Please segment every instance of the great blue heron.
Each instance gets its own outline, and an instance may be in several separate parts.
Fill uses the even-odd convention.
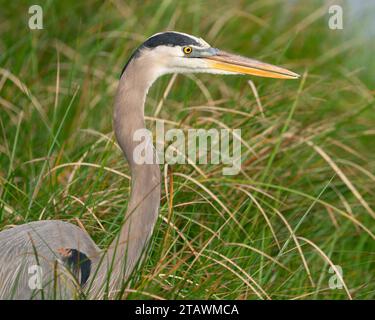
[[[197,73],[244,74],[283,79],[293,79],[298,78],[297,74],[286,69],[224,52],[212,47],[202,39],[187,34],[176,32],[162,32],[149,37],[133,54],[123,69],[116,94],[113,118],[116,138],[130,166],[132,180],[130,197],[125,220],[118,234],[106,250],[101,250],[84,230],[70,223],[55,220],[35,221],[0,232],[0,297],[4,299],[76,298],[79,293],[93,299],[107,296],[112,297],[122,289],[131,272],[144,255],[144,250],[152,233],[156,220],[160,203],[160,170],[158,164],[138,164],[133,158],[133,151],[137,144],[133,139],[133,135],[136,130],[145,127],[144,114],[144,105],[148,89],[157,78],[165,74],[174,73]],[[149,151],[154,152],[153,145],[148,145]]]

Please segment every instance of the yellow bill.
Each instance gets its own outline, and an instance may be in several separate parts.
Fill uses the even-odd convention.
[[[284,68],[265,63],[252,59],[220,51],[215,55],[209,56],[204,58],[209,64],[211,68],[228,72],[243,74],[253,75],[263,77],[275,78],[284,79],[295,79],[299,78],[299,75],[291,71]]]

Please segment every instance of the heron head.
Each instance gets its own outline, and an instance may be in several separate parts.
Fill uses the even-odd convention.
[[[228,74],[245,74],[271,78],[288,79],[297,79],[299,75],[284,68],[265,63],[252,59],[228,53],[212,47],[202,39],[184,33],[174,32],[162,32],[154,35],[147,39],[135,52],[129,62],[135,60],[154,69],[158,75],[173,73],[205,73]]]

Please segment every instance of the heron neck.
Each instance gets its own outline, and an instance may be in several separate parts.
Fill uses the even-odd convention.
[[[131,172],[131,191],[124,222],[118,235],[112,242],[107,253],[107,260],[111,267],[110,286],[112,290],[118,290],[133,270],[136,264],[142,257],[151,235],[156,221],[160,204],[160,168],[153,160],[153,164],[136,164],[133,154],[140,142],[134,140],[134,133],[140,129],[145,129],[144,112],[145,99],[149,88],[157,77],[156,72],[142,64],[133,62],[128,65],[120,80],[116,95],[114,111],[114,129],[117,140],[129,164]],[[145,152],[155,153],[152,143],[145,145]]]

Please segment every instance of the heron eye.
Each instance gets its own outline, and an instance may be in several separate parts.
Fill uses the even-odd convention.
[[[187,46],[183,48],[183,52],[186,54],[190,54],[192,52],[192,48],[189,46]]]

